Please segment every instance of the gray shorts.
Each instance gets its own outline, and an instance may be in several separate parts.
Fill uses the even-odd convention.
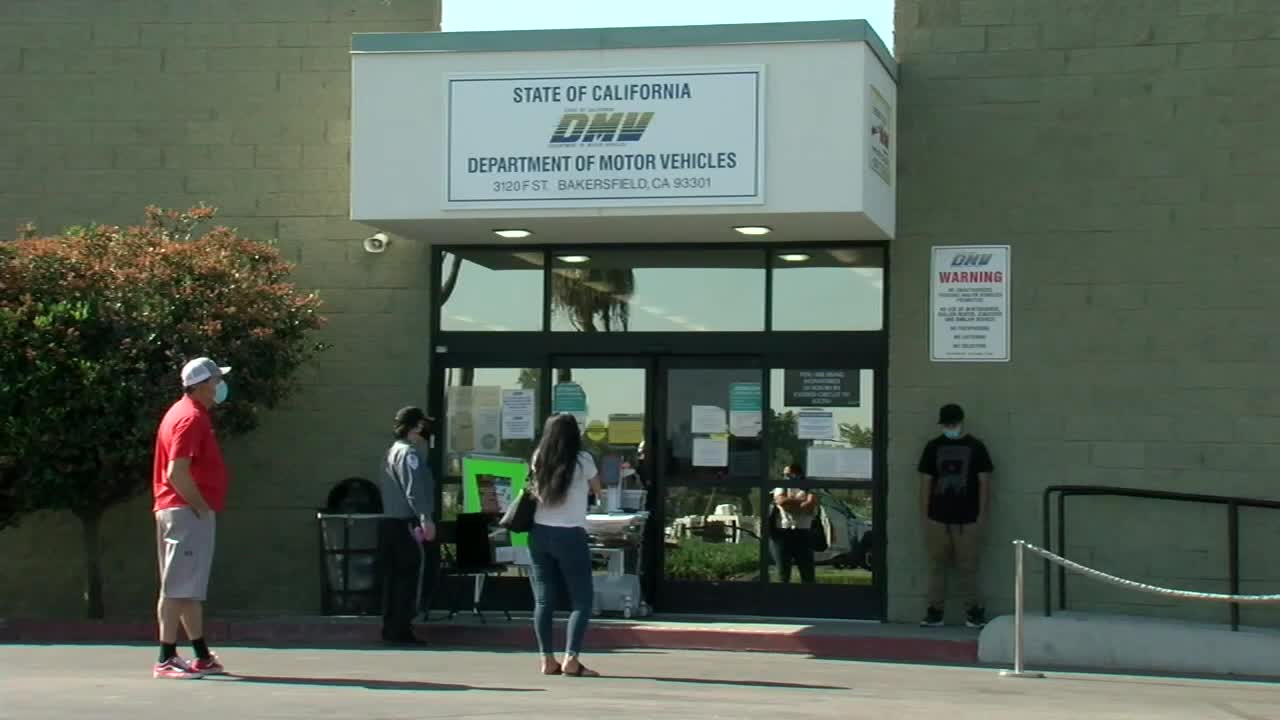
[[[156,511],[157,545],[160,581],[160,596],[164,598],[205,600],[214,552],[216,525],[215,513],[211,512],[198,516],[187,506]]]

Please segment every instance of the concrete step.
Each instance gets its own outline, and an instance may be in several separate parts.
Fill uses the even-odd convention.
[[[1231,676],[1257,678],[1280,678],[1280,631],[1263,628],[1243,628],[1233,633],[1229,626],[1133,616],[1065,612],[1046,617],[1038,614],[1026,616],[1024,630],[1024,663],[1027,669],[1058,669],[1109,672]],[[992,621],[980,634],[978,656],[980,663],[1007,666],[1013,664],[1013,616],[1002,616]]]
[[[598,649],[647,648],[795,653],[834,659],[973,665],[977,660],[977,632],[961,628],[924,629],[909,625],[814,620],[766,621],[746,618],[666,617],[658,619],[632,620],[593,618],[587,644]],[[380,631],[378,618],[302,617],[213,619],[206,621],[206,635],[211,643],[226,644],[345,647],[378,644]],[[154,621],[89,621],[0,619],[0,643],[151,643],[155,637]],[[485,623],[461,614],[451,622],[442,618],[416,626],[417,634],[435,646],[471,648],[479,647],[532,649],[535,645],[530,618],[524,615],[507,622],[501,613],[488,612]]]

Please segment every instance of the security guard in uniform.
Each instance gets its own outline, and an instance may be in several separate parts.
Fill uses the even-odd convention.
[[[382,572],[384,595],[382,639],[391,644],[423,645],[423,641],[414,636],[412,627],[427,548],[435,540],[436,530],[433,520],[436,489],[431,471],[421,451],[426,445],[434,420],[417,407],[404,407],[397,412],[394,419],[395,439],[383,460],[379,483],[384,515],[380,528],[380,565]],[[427,579],[433,579],[435,574],[426,568]]]

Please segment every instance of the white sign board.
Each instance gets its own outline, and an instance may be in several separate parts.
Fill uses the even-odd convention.
[[[448,104],[446,209],[507,208],[568,208],[630,206],[763,204],[764,68],[756,66],[509,74],[454,74],[447,77]]]
[[[932,361],[1003,362],[1010,360],[1010,246],[944,246],[933,248],[931,274],[931,357]]]
[[[870,133],[869,160],[871,169],[887,184],[892,186],[892,171],[893,165],[892,146],[894,130],[892,119],[892,106],[874,86],[869,86],[869,115]]]

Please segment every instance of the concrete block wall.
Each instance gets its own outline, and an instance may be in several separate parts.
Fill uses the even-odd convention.
[[[892,248],[890,394],[890,613],[896,620],[913,620],[922,612],[924,577],[914,467],[919,447],[934,431],[936,405],[953,400],[968,407],[972,430],[990,443],[998,469],[982,579],[991,612],[1012,607],[1012,539],[1040,537],[1040,491],[1053,483],[1102,484],[1266,498],[1280,497],[1280,338],[1275,331],[1280,255],[1280,133],[1276,132],[1280,95],[1280,4],[1261,0],[897,0],[895,44],[901,66],[898,237]],[[1225,511],[1128,500],[1076,499],[1069,506],[1069,550],[1084,562],[1123,576],[1176,587],[1227,591]],[[1007,364],[934,364],[928,360],[928,276],[931,245],[1012,244],[1012,362]],[[1275,552],[1280,514],[1245,510],[1241,520],[1243,591],[1277,592],[1280,566]],[[1223,620],[1226,607],[1175,603],[1072,579],[1070,607]],[[1280,609],[1245,609],[1245,622],[1280,625]],[[1041,604],[1039,563],[1033,565],[1028,602]]]
[[[308,612],[319,607],[314,513],[331,484],[350,475],[372,476],[396,407],[426,400],[428,262],[425,246],[401,241],[380,257],[365,255],[359,244],[372,230],[347,220],[351,33],[439,30],[441,0],[9,0],[0,8],[0,188],[0,226],[5,232],[27,219],[49,230],[84,222],[137,223],[147,203],[180,208],[202,201],[221,207],[221,220],[260,240],[277,239],[282,252],[298,265],[296,281],[324,296],[330,323],[323,337],[336,346],[305,372],[303,392],[286,407],[266,415],[258,432],[225,448],[233,475],[228,511],[220,521],[219,552],[210,600],[214,612]],[[68,516],[33,517],[21,529],[0,534],[0,615],[73,615],[80,611],[81,569],[78,528]],[[154,600],[154,542],[148,500],[144,497],[109,513],[104,533],[109,614],[149,616]],[[50,564],[51,548],[61,560]]]

